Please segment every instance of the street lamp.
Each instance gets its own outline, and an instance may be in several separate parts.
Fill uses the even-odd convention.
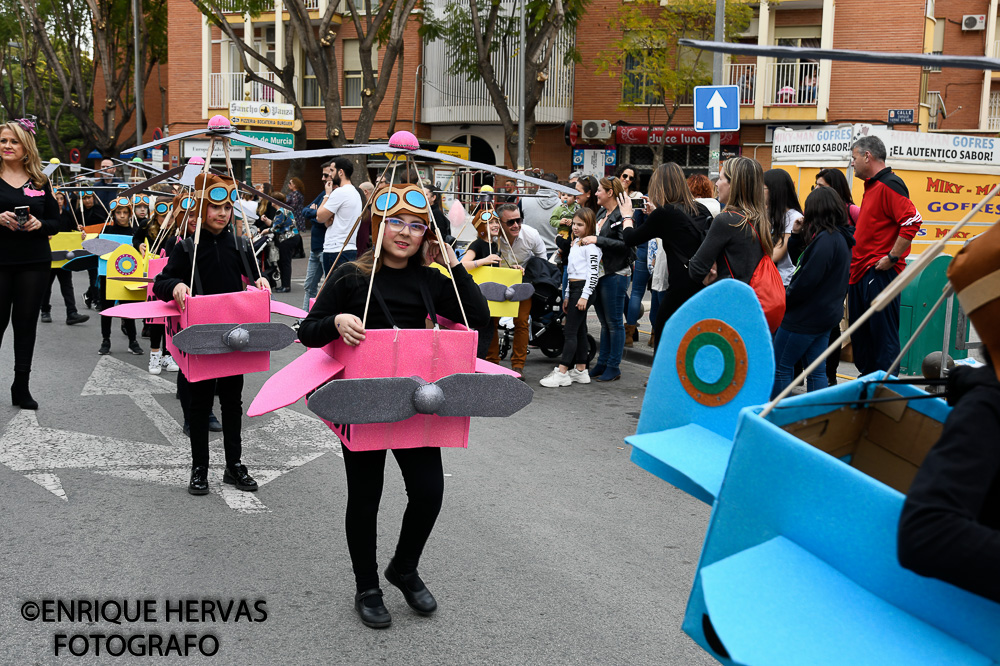
[[[21,78],[21,106],[22,110],[21,117],[26,118],[24,75],[23,50],[22,45],[18,42],[9,40],[8,47],[17,49],[21,51],[21,54],[18,60]]]

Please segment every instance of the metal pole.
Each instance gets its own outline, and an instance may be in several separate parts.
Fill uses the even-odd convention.
[[[140,79],[140,72],[144,65],[140,60],[139,17],[142,10],[141,0],[133,0],[134,45],[134,72],[135,106],[136,145],[143,144],[142,113],[142,93]]]
[[[415,85],[414,89],[413,112],[411,127],[411,133],[415,134],[416,129],[415,127],[417,111],[416,105],[417,103],[417,94],[420,77],[421,68],[426,66],[422,63],[415,68]]]
[[[518,130],[518,159],[517,170],[522,170],[525,166],[525,96],[526,86],[525,73],[526,67],[525,18],[526,4],[527,0],[521,0],[520,17],[520,45],[519,52],[520,60],[519,83],[519,107]]]
[[[721,144],[721,136],[719,132],[711,132],[710,137],[709,178],[718,178],[719,171]],[[725,41],[725,0],[716,0],[716,7],[714,41],[719,42]],[[713,85],[718,86],[723,84],[723,54],[716,52],[713,56]]]

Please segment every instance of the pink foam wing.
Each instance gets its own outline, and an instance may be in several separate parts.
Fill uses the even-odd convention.
[[[270,302],[270,312],[294,318],[303,319],[308,316],[308,312],[292,305],[272,299]]]
[[[489,374],[504,374],[516,377],[521,377],[520,373],[496,364],[477,358],[475,364],[475,372]]]
[[[312,348],[270,377],[265,383],[249,407],[247,414],[252,417],[276,410],[294,403],[311,391],[333,378],[344,369],[344,364],[332,357],[322,348]]]
[[[168,317],[179,317],[180,315],[175,302],[154,301],[126,303],[102,311],[102,316],[118,317],[130,319],[142,319]]]

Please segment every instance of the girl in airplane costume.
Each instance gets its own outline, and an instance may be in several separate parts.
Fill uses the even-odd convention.
[[[379,224],[386,224],[381,254],[376,262],[372,248],[356,261],[342,265],[330,276],[298,332],[300,341],[307,347],[323,347],[339,337],[353,347],[364,341],[363,317],[370,278],[374,270],[373,301],[368,312],[367,328],[424,328],[428,315],[436,322],[436,313],[455,321],[462,321],[462,311],[450,279],[428,264],[435,260],[450,263],[470,329],[483,328],[489,321],[489,306],[473,279],[460,264],[450,246],[445,245],[445,259],[441,259],[441,249],[431,236],[425,194],[418,185],[408,184],[378,189],[373,195],[373,244],[377,242]],[[408,604],[419,613],[431,614],[438,605],[416,571],[419,560],[441,507],[444,484],[440,448],[423,447],[391,450],[403,474],[408,500],[395,553],[384,572],[387,580],[401,590]],[[381,628],[391,625],[391,617],[383,603],[376,560],[377,515],[383,484],[386,450],[352,451],[346,446],[342,447],[348,484],[346,534],[357,587],[355,607],[364,625]]]

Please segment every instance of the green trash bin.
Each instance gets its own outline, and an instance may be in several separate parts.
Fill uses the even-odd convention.
[[[947,255],[939,255],[903,291],[901,296],[899,332],[901,348],[905,346],[939,298],[947,282],[946,272],[953,257]],[[899,369],[899,375],[922,375],[922,361],[930,352],[942,351],[947,301],[937,310],[918,338],[903,357]],[[955,360],[967,358],[968,351],[955,348],[959,306],[952,294],[953,304],[948,349],[947,353]],[[968,342],[968,327],[965,341]]]

